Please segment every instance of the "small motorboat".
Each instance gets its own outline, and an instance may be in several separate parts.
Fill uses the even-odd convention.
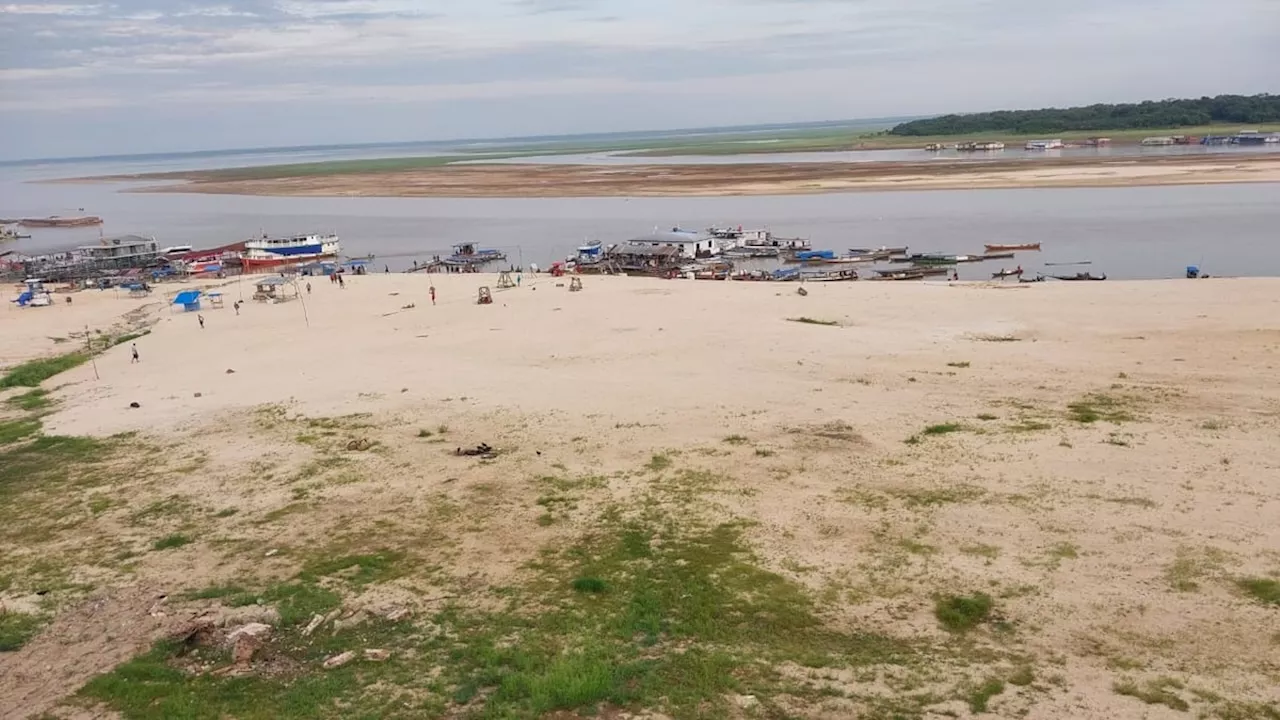
[[[1021,277],[1023,273],[1023,269],[1019,267],[1013,270],[1008,270],[1002,269],[999,271],[991,274],[992,279],[1003,279],[1009,277]]]
[[[1043,274],[1037,274],[1035,278],[1027,278],[1019,277],[1018,282],[1022,284],[1034,283],[1038,283],[1045,282],[1046,278]]]

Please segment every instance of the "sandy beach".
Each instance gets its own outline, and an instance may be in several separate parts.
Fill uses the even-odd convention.
[[[496,276],[392,274],[350,278],[344,290],[320,278],[300,301],[203,311],[205,328],[155,295],[144,300],[84,291],[50,309],[0,311],[0,368],[66,350],[85,327],[138,331],[139,363],[124,345],[42,384],[52,404],[38,414],[44,435],[100,438],[105,450],[73,480],[3,489],[0,602],[41,619],[44,629],[17,651],[0,653],[0,717],[135,717],[156,706],[91,680],[204,617],[227,629],[251,617],[273,628],[242,663],[230,651],[168,650],[159,662],[214,689],[182,695],[236,717],[271,716],[283,697],[316,716],[441,717],[751,717],[1280,718],[1280,610],[1267,593],[1280,575],[1280,280],[1228,279],[1019,285],[873,282],[809,284],[805,297],[791,284],[589,277],[578,294],[563,279],[532,275],[479,306],[475,292]],[[860,188],[1140,182],[1241,182],[1280,174],[1280,158],[1191,163],[1182,159],[1146,166],[1000,168],[904,180],[822,176],[832,167],[776,167],[773,175],[714,187],[693,182],[699,168],[669,167],[647,194],[786,192]],[[464,168],[401,176],[195,183],[182,191],[264,194],[517,194],[519,173],[562,173],[520,194],[638,193],[626,175],[646,168]],[[0,389],[0,423],[28,418],[12,401],[30,388]],[[214,690],[239,677],[259,715]],[[373,648],[388,651],[331,671],[321,661]],[[341,700],[308,706],[311,677]],[[165,676],[149,669],[154,697],[165,697]],[[552,691],[569,673],[575,693]]]
[[[252,169],[199,171],[78,179],[70,181],[162,179],[173,182],[136,191],[285,196],[423,197],[539,197],[775,195],[854,191],[984,189],[1043,187],[1094,187],[1268,182],[1280,182],[1280,158],[1272,154],[1255,155],[1208,154],[1201,156],[1126,157],[1109,159],[1087,158],[1055,158],[1011,160],[837,163],[788,163],[684,165],[479,165],[467,164],[372,172],[319,172],[294,175],[283,165],[279,177]]]

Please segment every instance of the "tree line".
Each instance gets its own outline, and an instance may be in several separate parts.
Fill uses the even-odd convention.
[[[991,132],[1038,134],[1067,131],[1099,131],[1150,128],[1173,128],[1217,124],[1254,124],[1280,121],[1280,95],[1259,94],[1250,96],[1224,95],[1194,99],[1172,99],[1123,104],[1097,104],[1079,107],[955,114],[901,123],[889,130],[890,135],[909,136],[952,135]]]

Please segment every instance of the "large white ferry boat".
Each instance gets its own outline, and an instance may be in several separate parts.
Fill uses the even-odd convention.
[[[247,270],[280,265],[302,263],[317,259],[337,256],[341,250],[339,238],[334,234],[325,235],[311,234],[275,238],[267,236],[257,239],[247,241],[242,256],[243,267]]]

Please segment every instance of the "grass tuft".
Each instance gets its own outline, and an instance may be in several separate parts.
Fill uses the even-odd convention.
[[[10,444],[22,440],[38,433],[41,427],[41,422],[37,420],[12,420],[10,421],[0,421],[0,445]]]
[[[608,587],[606,582],[600,578],[592,577],[580,577],[572,581],[572,588],[577,592],[587,594],[601,594],[607,591]]]
[[[1081,399],[1068,405],[1068,414],[1071,419],[1079,423],[1090,424],[1100,421],[1110,422],[1116,424],[1133,421],[1135,418],[1129,407],[1131,403],[1123,398],[1097,393],[1087,395]]]
[[[964,430],[964,426],[957,423],[944,423],[929,426],[924,429],[921,434],[927,436],[933,436],[954,433]]]
[[[154,542],[152,546],[154,550],[164,550],[182,547],[192,542],[190,538],[181,534],[171,534]]]
[[[0,652],[11,652],[19,649],[38,633],[44,623],[44,619],[39,616],[25,613],[11,612],[0,610]]]
[[[943,627],[951,632],[958,633],[969,631],[989,619],[993,605],[993,599],[988,595],[980,592],[969,596],[947,596],[938,598],[935,602],[935,615]]]
[[[961,369],[968,368],[972,365],[969,361],[958,361],[956,362],[948,362],[947,365],[948,367],[961,368]]]
[[[986,712],[990,699],[1004,692],[1005,683],[996,677],[987,680],[971,692],[967,699],[971,712],[977,714]]]
[[[732,445],[738,446],[746,444],[750,441],[748,438],[742,435],[734,434],[724,438],[723,442]]]
[[[654,454],[646,465],[647,469],[653,472],[659,472],[668,468],[674,463],[669,456],[665,454]]]

